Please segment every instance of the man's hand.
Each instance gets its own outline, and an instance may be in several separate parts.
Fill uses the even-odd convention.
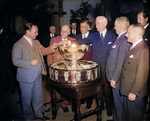
[[[129,93],[128,98],[130,101],[135,101],[136,97],[136,95],[132,93]]]
[[[53,49],[56,49],[59,45],[59,43],[53,43],[52,46]]]
[[[39,61],[40,60],[34,59],[32,60],[31,61],[31,65],[35,66],[38,65]]]
[[[110,80],[110,84],[112,88],[116,88],[116,82],[114,80]]]
[[[63,46],[67,45],[71,45],[71,41],[70,40],[67,40],[59,42],[59,45],[65,45]]]

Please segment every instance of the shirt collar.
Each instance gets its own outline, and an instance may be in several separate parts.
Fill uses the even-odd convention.
[[[120,34],[119,35],[117,38],[119,38],[122,34],[127,33],[125,32],[127,31],[123,32]]]
[[[29,38],[24,35],[24,38],[28,41],[31,46],[32,46],[32,39]]]
[[[141,42],[143,39],[138,40],[137,42],[133,43],[131,47],[130,46],[130,50],[134,48],[137,44]]]
[[[103,33],[103,37],[105,38],[105,36],[107,29],[103,30],[105,31],[101,31],[99,32],[101,36],[101,33]]]
[[[88,30],[86,34],[82,34],[82,37],[83,39],[88,37],[89,33],[89,32]]]
[[[144,25],[145,30],[149,24],[149,23],[145,26]]]
[[[68,38],[63,39],[62,37],[62,41],[68,40]]]

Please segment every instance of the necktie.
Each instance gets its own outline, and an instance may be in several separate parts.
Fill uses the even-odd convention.
[[[82,37],[84,38],[82,39],[86,38],[84,33]]]
[[[72,32],[75,36],[76,34],[75,30],[74,29]]]
[[[52,39],[54,36],[54,34],[52,34]]]
[[[103,41],[104,37],[103,39],[103,33],[100,34],[101,41]]]
[[[31,40],[32,43],[32,47],[34,47],[34,40]]]

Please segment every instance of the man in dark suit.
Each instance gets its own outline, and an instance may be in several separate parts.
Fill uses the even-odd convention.
[[[131,43],[132,43],[132,47],[131,45],[130,50],[128,53],[125,57],[122,68],[122,73],[120,81],[120,91],[123,96],[123,120],[137,121],[141,121],[143,119],[142,118],[146,104],[148,92],[148,87],[147,80],[149,72],[149,48],[147,44],[143,41],[144,28],[141,24],[134,24],[129,26],[128,30],[126,35],[128,39],[126,40]]]
[[[127,53],[128,52],[131,45],[131,44],[127,42],[127,38],[125,37],[127,30],[128,27],[130,23],[129,22],[128,18],[124,17],[117,17],[115,21],[115,25],[114,29],[115,29],[118,36],[116,40],[113,44],[109,51],[107,59],[106,68],[106,74],[108,81],[109,81],[112,88],[114,103],[113,117],[113,121],[121,121],[122,119],[122,98],[119,91],[119,86],[120,84],[118,82],[121,76],[122,67],[124,58]]]
[[[80,31],[78,28],[77,23],[76,21],[73,21],[69,24],[71,24],[71,28],[69,36],[75,38],[75,34],[76,35],[81,32]]]
[[[149,47],[150,47],[150,31],[149,18],[149,11],[145,9],[143,10],[142,11],[138,13],[137,18],[137,22],[144,26],[145,30],[145,32],[143,36],[143,40],[146,42]]]
[[[17,70],[17,79],[19,83],[21,91],[21,96],[23,112],[23,116],[25,120],[31,120],[34,118],[39,118],[43,120],[47,120],[50,118],[42,115],[41,107],[43,104],[42,85],[42,74],[46,75],[46,71],[44,62],[43,57],[43,55],[45,55],[56,52],[55,51],[55,48],[57,48],[59,44],[58,43],[54,43],[54,44],[47,48],[44,48],[40,43],[38,40],[34,40],[38,34],[38,27],[32,23],[26,23],[24,27],[25,31],[25,35],[23,35],[23,37],[14,44],[12,51],[12,61],[14,65],[18,67]]]
[[[93,33],[89,40],[85,38],[84,40],[80,41],[80,44],[88,44],[88,45],[92,44],[92,55],[91,60],[98,63],[100,65],[101,69],[101,79],[105,84],[103,88],[104,90],[104,95],[106,104],[107,116],[111,116],[112,115],[113,103],[112,92],[111,87],[107,79],[106,78],[105,71],[106,73],[106,66],[107,54],[114,41],[116,40],[116,35],[106,29],[107,23],[108,23],[107,19],[103,16],[98,16],[96,19],[96,27],[98,32]]]
[[[50,41],[52,38],[57,36],[56,33],[56,27],[54,26],[50,26],[49,29],[49,33],[46,35],[45,36],[43,40],[43,43],[42,44],[44,47],[48,47],[50,43]]]
[[[88,38],[87,39],[91,37],[89,36],[91,36],[93,32],[89,30],[90,28],[90,21],[87,19],[82,19],[80,23],[80,29],[81,33],[77,34],[75,37],[75,38],[78,42],[80,40],[81,42],[84,38]],[[87,51],[82,59],[83,60],[91,60],[91,47],[90,45],[88,50],[89,51]],[[86,98],[86,102],[87,104],[86,108],[88,109],[91,108],[93,97],[94,96],[89,96],[91,97]]]
[[[80,25],[80,29],[81,33],[80,33],[75,36],[75,38],[78,42],[79,39],[81,42],[84,38],[88,38],[86,39],[90,38],[93,32],[89,30],[90,28],[90,21],[87,19],[83,19],[82,21],[81,19]],[[90,46],[87,52],[83,58],[81,59],[84,60],[91,60],[91,46]]]
[[[143,36],[143,39],[150,48],[150,32],[149,17],[149,13],[148,9],[143,9],[139,14],[138,12],[137,19],[138,23],[139,23],[144,26],[145,30],[145,32]],[[146,109],[147,112],[150,112],[150,73],[148,78],[149,88],[149,95],[148,99],[149,97],[147,104],[149,105],[149,109],[148,110]]]
[[[44,47],[49,47],[50,42],[52,38],[57,36],[56,33],[56,27],[54,26],[50,26],[49,29],[49,33],[46,33],[44,37],[41,39],[43,39],[42,44]],[[47,63],[47,56],[42,57],[44,58],[44,61],[46,65],[47,71],[49,71]],[[49,76],[49,72],[48,75],[46,76]]]

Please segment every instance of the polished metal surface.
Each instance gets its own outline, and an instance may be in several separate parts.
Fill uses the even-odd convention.
[[[71,69],[73,68],[68,69],[67,64],[70,61],[63,61],[57,62],[52,64],[49,69],[50,77],[51,80],[59,82],[72,83],[80,83],[85,82],[92,81],[96,79],[100,76],[100,70],[99,66],[96,62],[83,60],[80,60],[76,62],[79,63],[80,67],[79,65],[76,69]]]
[[[95,62],[91,61],[81,60],[79,59],[82,59],[84,55],[87,51],[89,47],[89,45],[81,45],[73,44],[71,45],[62,45],[58,47],[60,52],[61,52],[66,59],[65,61],[56,62],[52,64],[51,65],[49,68],[50,79],[53,81],[59,82],[72,83],[81,83],[85,82],[92,81],[100,77],[100,70],[99,65]]]

